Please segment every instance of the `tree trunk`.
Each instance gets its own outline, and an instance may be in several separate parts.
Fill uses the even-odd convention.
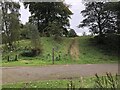
[[[39,21],[39,16],[37,22],[38,30],[40,33]]]
[[[8,44],[9,48],[7,48],[11,51],[13,48],[13,46],[11,42],[9,40]]]
[[[117,25],[118,29],[117,27],[117,33],[120,34],[120,12],[118,12],[117,15]]]
[[[103,38],[103,34],[101,24],[101,19],[99,13],[98,16],[98,20],[97,24],[98,22],[99,34],[99,38],[98,42],[99,44],[103,44],[104,43]]]
[[[99,31],[99,35],[102,36],[103,32],[102,34],[102,29],[101,25],[100,14],[98,17],[98,25]]]

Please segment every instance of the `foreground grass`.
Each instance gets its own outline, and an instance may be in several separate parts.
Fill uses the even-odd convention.
[[[120,88],[120,84],[119,83],[120,79],[120,75],[111,75],[111,73],[106,73],[106,75],[104,76],[98,76],[96,73],[95,77],[83,77],[75,79],[72,79],[72,78],[68,80],[69,79],[59,80],[44,80],[40,81],[26,82],[13,83],[7,84],[2,85],[2,88],[66,88],[71,90],[75,90],[75,88],[102,88],[100,89],[105,88],[111,88],[111,90],[115,90],[116,88]]]
[[[59,42],[55,42],[52,38],[42,37],[41,40],[43,50],[42,55],[35,57],[23,57],[19,54],[24,50],[25,47],[30,47],[31,45],[30,41],[29,40],[25,40],[19,41],[19,43],[16,51],[7,53],[9,52],[3,53],[2,67],[3,66],[36,66],[51,65],[52,63],[52,49],[54,46],[55,50],[55,64],[91,64],[108,63],[118,63],[118,57],[108,52],[109,53],[105,53],[105,51],[101,49],[99,49],[91,43],[95,43],[90,41],[90,40],[92,37],[87,36],[85,37],[78,37],[76,38],[79,44],[79,48],[78,48],[80,53],[79,54],[79,59],[77,60],[73,60],[73,57],[72,59],[69,53],[68,53],[70,48],[69,48],[71,43],[73,39],[71,38],[64,38]],[[8,62],[7,60],[7,56],[10,55],[11,59],[15,59],[14,58],[16,54],[20,56],[18,56],[18,61],[14,61]],[[58,56],[60,56],[60,60],[57,60]]]
[[[86,88],[94,87],[95,82],[94,84],[94,82],[95,78],[81,78],[80,80],[80,78],[76,80],[73,79],[69,80],[46,80],[34,82],[29,82],[25,83],[21,82],[17,83],[6,84],[1,87],[6,88],[24,88],[22,87],[31,88],[67,88],[69,84],[69,87],[72,80],[72,82],[75,86],[77,88],[83,87]]]

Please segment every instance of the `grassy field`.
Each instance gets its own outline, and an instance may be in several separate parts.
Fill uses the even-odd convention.
[[[25,47],[30,47],[31,45],[30,41],[28,40],[21,40],[17,45],[17,50],[13,52],[3,52],[2,57],[2,66],[34,66],[51,65],[52,63],[52,49],[54,46],[55,50],[55,64],[89,64],[106,63],[117,63],[118,61],[118,57],[108,52],[107,53],[103,50],[91,44],[94,43],[90,41],[90,38],[92,37],[87,36],[85,37],[78,37],[74,39],[77,39],[79,46],[79,59],[77,60],[73,60],[73,59],[69,53],[70,46],[73,40],[73,38],[61,38],[63,39],[59,42],[55,42],[52,38],[44,37],[41,38],[42,47],[43,51],[42,54],[36,57],[24,57],[19,54],[24,50]],[[13,58],[14,60],[15,55],[19,55],[18,57],[18,61],[12,61],[8,62],[7,60],[8,54],[12,60]],[[58,60],[58,57],[60,57],[60,60]]]

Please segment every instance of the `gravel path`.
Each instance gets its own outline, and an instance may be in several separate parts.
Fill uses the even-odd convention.
[[[3,84],[8,83],[18,82],[37,81],[43,80],[58,79],[66,79],[77,78],[83,76],[94,76],[96,72],[97,73],[99,74],[97,75],[105,75],[107,71],[108,72],[112,72],[110,73],[114,74],[118,73],[118,64],[78,64],[74,65],[52,65],[48,66],[34,67],[1,67],[0,69],[2,69],[2,80]]]

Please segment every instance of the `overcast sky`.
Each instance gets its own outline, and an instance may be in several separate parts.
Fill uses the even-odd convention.
[[[70,9],[73,13],[72,17],[71,15],[70,24],[70,28],[74,29],[77,33],[79,35],[80,35],[84,32],[88,33],[88,28],[79,28],[77,27],[79,24],[83,19],[82,14],[79,13],[85,8],[84,5],[83,3],[82,5],[82,0],[65,0],[66,3],[71,5]],[[29,9],[24,9],[24,7],[22,3],[20,3],[21,5],[20,11],[21,15],[21,18],[20,19],[23,24],[25,24],[27,21],[28,23],[28,21],[30,14]]]

